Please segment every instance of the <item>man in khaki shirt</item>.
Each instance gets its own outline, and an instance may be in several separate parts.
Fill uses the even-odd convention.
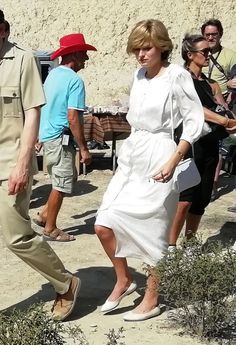
[[[48,244],[44,241],[43,237],[38,236],[31,227],[30,219],[28,214],[33,174],[37,171],[35,162],[34,147],[38,133],[40,113],[40,108],[45,102],[41,81],[33,55],[5,39],[5,31],[4,14],[0,9],[0,223],[2,232],[9,249],[34,269],[44,276],[53,286],[57,294],[52,310],[55,319],[64,320],[73,310],[80,287],[80,280],[66,271],[62,263]]]
[[[222,23],[217,19],[211,18],[204,23],[201,28],[201,32],[209,44],[209,46],[211,53],[208,66],[203,68],[203,72],[211,79],[215,80],[219,85],[222,93],[226,100],[230,88],[236,88],[236,80],[230,79],[230,73],[231,69],[236,62],[236,52],[232,50],[221,45],[221,41],[223,34],[223,30]]]

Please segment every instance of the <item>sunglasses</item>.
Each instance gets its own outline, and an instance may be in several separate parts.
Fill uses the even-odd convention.
[[[207,57],[209,55],[210,51],[210,49],[208,48],[202,48],[204,49],[195,50],[191,51],[194,52],[199,53],[204,56]]]

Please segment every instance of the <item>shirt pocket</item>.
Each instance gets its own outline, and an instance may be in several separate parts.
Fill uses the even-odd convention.
[[[22,109],[19,89],[16,87],[2,87],[0,96],[1,98],[1,105],[3,117],[15,117],[17,118],[22,116]]]

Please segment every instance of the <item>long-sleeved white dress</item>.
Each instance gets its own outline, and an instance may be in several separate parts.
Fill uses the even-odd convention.
[[[183,132],[181,138],[187,141],[191,144],[199,138],[204,120],[203,109],[194,87],[190,74],[181,67],[175,64],[170,64],[162,75],[148,80],[145,76],[146,69],[142,68],[136,71],[130,97],[129,111],[127,115],[127,119],[132,128],[130,136],[123,143],[119,153],[117,170],[108,187],[97,215],[96,224],[111,228],[114,232],[117,242],[116,257],[131,257],[138,258],[149,265],[155,265],[167,249],[168,243],[168,231],[176,210],[179,195],[174,189],[173,178],[167,183],[152,183],[151,177],[158,173],[159,169],[170,157],[176,149],[176,145],[172,138],[172,131],[171,108],[172,107],[174,129],[183,120]]]

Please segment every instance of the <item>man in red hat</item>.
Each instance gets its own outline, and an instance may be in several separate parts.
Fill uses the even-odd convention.
[[[1,91],[0,98],[0,219],[1,231],[5,239],[8,248],[16,255],[48,280],[55,289],[57,296],[52,310],[54,318],[60,320],[66,319],[73,310],[80,287],[80,280],[67,271],[55,253],[42,236],[38,236],[32,228],[30,218],[28,214],[33,176],[37,171],[34,147],[37,136],[40,116],[40,108],[45,102],[41,80],[33,54],[28,52],[7,40],[4,13],[0,9],[0,87]]]
[[[34,221],[39,225],[44,227],[43,234],[45,239],[53,241],[67,242],[75,239],[74,237],[58,228],[56,223],[58,214],[65,194],[70,194],[73,188],[75,167],[75,151],[74,138],[79,147],[81,155],[81,162],[87,164],[91,163],[91,157],[86,144],[83,131],[83,112],[85,109],[85,90],[83,81],[77,73],[80,69],[84,68],[85,61],[88,60],[87,50],[96,50],[96,48],[86,43],[83,35],[79,33],[64,36],[60,40],[60,48],[53,53],[51,57],[52,60],[62,56],[61,64],[50,72],[45,82],[44,87],[47,103],[42,109],[39,134],[39,140],[43,145],[47,164],[47,168],[52,180],[52,189],[47,202],[38,216]]]

